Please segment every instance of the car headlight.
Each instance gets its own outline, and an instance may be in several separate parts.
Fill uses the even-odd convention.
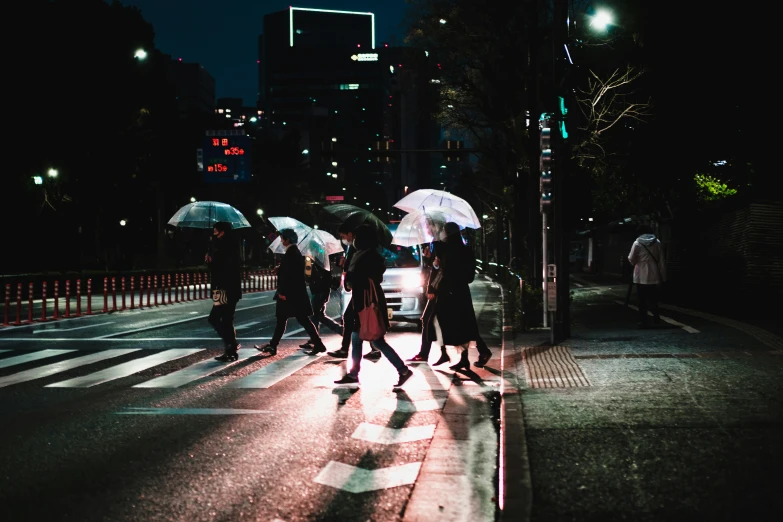
[[[413,273],[404,275],[401,282],[404,289],[411,290],[422,287],[422,277],[420,273]]]

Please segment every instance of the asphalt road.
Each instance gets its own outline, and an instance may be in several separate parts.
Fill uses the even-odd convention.
[[[399,391],[392,390],[398,374],[386,360],[363,361],[359,387],[333,384],[345,371],[345,360],[304,355],[298,345],[307,338],[293,319],[275,357],[270,357],[251,348],[270,339],[275,324],[272,292],[247,294],[240,303],[235,322],[242,347],[240,361],[230,364],[213,362],[223,347],[205,320],[211,303],[203,301],[0,330],[0,487],[0,520],[148,521],[165,520],[209,521],[262,520],[492,520],[497,507],[497,425],[493,409],[500,377],[482,369],[474,379],[424,365],[414,366],[415,376]],[[483,281],[473,284],[475,304],[486,340],[496,352],[500,350],[500,292],[497,286]],[[397,325],[386,338],[405,359],[418,351],[419,335],[413,325]],[[331,350],[339,347],[339,337],[324,327],[324,341]],[[338,302],[334,298],[328,311],[337,316]]]

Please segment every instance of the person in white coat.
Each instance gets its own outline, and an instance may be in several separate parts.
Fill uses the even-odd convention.
[[[648,311],[653,313],[654,324],[660,324],[660,319],[658,305],[658,298],[659,288],[666,279],[666,266],[661,242],[656,238],[651,227],[642,225],[637,231],[639,235],[633,244],[628,257],[629,262],[634,266],[633,281],[636,285],[639,299],[640,327],[645,328],[649,326]]]

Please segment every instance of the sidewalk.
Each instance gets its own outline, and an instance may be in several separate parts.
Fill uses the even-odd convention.
[[[504,392],[502,442],[506,466],[504,471],[505,505],[498,519],[521,521],[576,520],[771,519],[764,515],[781,509],[777,491],[783,455],[779,442],[783,434],[780,380],[783,376],[783,348],[783,339],[715,317],[699,310],[682,311],[672,304],[662,312],[691,331],[672,323],[650,330],[637,329],[638,313],[617,303],[624,298],[626,286],[610,277],[588,278],[580,274],[572,278],[584,286],[573,285],[572,336],[558,346],[549,346],[549,331],[505,332],[504,374],[511,387]]]

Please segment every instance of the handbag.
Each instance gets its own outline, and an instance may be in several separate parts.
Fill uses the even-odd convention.
[[[379,339],[385,335],[386,331],[386,324],[378,303],[378,297],[373,280],[368,278],[369,285],[364,294],[364,308],[358,312],[359,324],[360,322],[359,335],[360,339],[367,341],[374,341]]]
[[[225,290],[219,289],[213,289],[212,294],[213,306],[219,306],[227,304],[227,295]]]

